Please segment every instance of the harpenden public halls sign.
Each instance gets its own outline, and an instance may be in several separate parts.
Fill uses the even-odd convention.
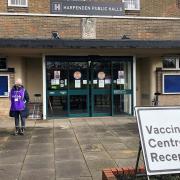
[[[100,2],[92,1],[68,0],[51,0],[51,13],[54,14],[68,15],[85,16],[121,16],[125,14],[123,3],[121,1],[114,3],[116,2]]]
[[[146,167],[147,175],[165,174],[176,173],[180,173],[180,107],[136,107],[135,109],[137,118],[138,126],[143,154]]]

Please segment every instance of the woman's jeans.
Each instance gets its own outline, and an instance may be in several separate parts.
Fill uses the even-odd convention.
[[[19,119],[21,119],[21,128],[24,129],[25,129],[25,119],[27,118],[23,117],[22,116],[20,111],[15,111],[15,117],[14,115],[15,121],[15,125],[16,129],[19,129],[20,128]]]

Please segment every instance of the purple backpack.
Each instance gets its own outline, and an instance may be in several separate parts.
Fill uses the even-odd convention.
[[[11,111],[21,111],[25,109],[25,105],[24,100],[25,89],[22,87],[18,87],[20,88],[14,88],[12,89],[10,94],[11,100]]]

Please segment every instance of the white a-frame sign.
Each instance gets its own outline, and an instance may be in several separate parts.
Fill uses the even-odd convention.
[[[135,110],[137,119],[140,138],[146,168],[147,176],[162,174],[169,174],[180,173],[180,107],[135,107]]]

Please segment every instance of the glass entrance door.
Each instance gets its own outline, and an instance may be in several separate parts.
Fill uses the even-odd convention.
[[[111,63],[110,61],[106,61],[100,60],[102,61],[92,61],[91,64],[91,115],[94,116],[108,116],[112,114],[111,94]]]
[[[52,61],[47,61],[46,64],[46,70],[47,78],[46,76],[47,82],[47,112],[48,116],[68,116],[68,72],[67,74],[68,63],[66,62],[62,62],[55,58],[54,57]]]
[[[76,117],[81,116],[110,116],[117,115],[132,114],[132,107],[133,101],[132,94],[133,94],[132,87],[132,57],[89,57],[52,56],[47,56],[46,59],[47,99],[47,112],[48,116]]]
[[[88,62],[69,62],[69,89],[68,93],[69,99],[69,116],[73,116],[71,117],[78,116],[89,116],[89,79],[88,66]]]
[[[113,82],[112,91],[113,109],[113,115],[128,115],[132,114],[132,73],[132,62],[127,60],[126,61],[122,61],[118,62],[119,61],[112,62],[112,66]]]

